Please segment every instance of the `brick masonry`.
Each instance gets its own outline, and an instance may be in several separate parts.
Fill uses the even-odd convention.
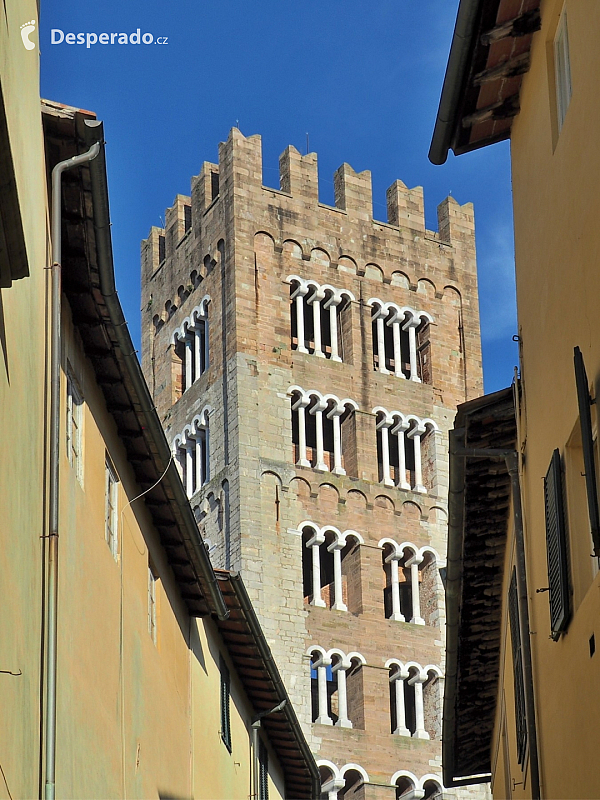
[[[422,190],[396,181],[387,192],[388,222],[373,220],[370,172],[357,173],[346,163],[334,174],[335,208],[319,203],[316,154],[301,155],[291,146],[280,157],[280,191],[262,186],[261,137],[247,137],[235,129],[220,147],[218,164],[205,163],[192,182],[191,198],[178,195],[162,229],[153,228],[142,246],[142,364],[169,441],[205,406],[210,406],[210,480],[191,500],[216,566],[240,569],[314,754],[338,767],[358,763],[369,775],[369,784],[347,789],[346,798],[395,798],[390,777],[400,769],[417,776],[441,775],[440,710],[441,684],[425,701],[426,722],[431,741],[390,734],[389,657],[443,668],[444,616],[442,583],[437,569],[422,570],[423,626],[385,619],[382,556],[378,543],[383,537],[432,548],[445,557],[448,476],[447,437],[457,404],[482,393],[482,381],[473,208],[447,197],[438,208],[439,232],[425,229]],[[344,453],[350,477],[295,466],[289,388],[294,385],[354,400],[358,405],[351,433],[343,428],[342,436],[354,440],[353,452]],[[418,383],[374,371],[371,310],[366,301],[373,296],[431,314],[431,383]],[[343,362],[337,362],[291,349],[290,274],[352,292],[354,297],[342,320]],[[424,470],[430,486],[426,496],[379,483],[374,406],[433,419],[440,428],[424,442]],[[346,612],[311,606],[303,598],[301,522],[306,521],[358,532],[365,541],[343,561]],[[311,724],[311,688],[309,646],[360,653],[367,663],[348,682],[351,729]],[[181,367],[172,343],[173,332],[207,294],[209,298],[209,369],[182,395]]]

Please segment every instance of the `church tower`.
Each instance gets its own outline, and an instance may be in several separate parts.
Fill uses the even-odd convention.
[[[396,181],[387,191],[387,223],[373,218],[370,174],[342,165],[334,175],[335,207],[318,202],[317,156],[288,147],[280,159],[280,190],[263,186],[260,136],[245,137],[235,128],[219,150],[219,164],[204,163],[188,197],[179,195],[166,214],[165,229],[153,228],[142,246],[142,306],[143,368],[214,566],[240,571],[323,776],[323,796],[331,800],[387,800],[441,796],[441,699],[443,694],[445,621],[443,583],[446,547],[448,475],[447,436],[457,404],[482,394],[482,380],[473,209],[448,197],[438,208],[439,232],[426,230],[422,190]]]

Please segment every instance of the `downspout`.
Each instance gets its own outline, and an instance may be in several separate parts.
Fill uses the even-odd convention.
[[[269,676],[275,687],[278,697],[287,701],[282,707],[285,716],[295,735],[296,740],[309,768],[311,777],[312,795],[314,799],[320,797],[321,789],[320,774],[313,755],[307,743],[279,672],[253,606],[241,577],[238,572],[229,572],[228,576],[255,640]],[[271,709],[268,713],[273,713],[275,709]]]
[[[253,800],[258,800],[259,796],[259,754],[258,756],[259,741],[258,732],[261,726],[261,720],[265,717],[282,710],[287,703],[287,698],[285,698],[279,704],[272,708],[264,711],[254,717],[251,724],[252,744],[252,796]]]
[[[99,154],[100,146],[96,142],[87,152],[58,163],[52,170],[51,209],[51,233],[52,255],[51,278],[51,315],[50,374],[51,378],[50,397],[50,461],[48,551],[47,642],[45,678],[46,713],[45,728],[45,788],[44,793],[46,800],[53,800],[55,793],[56,717],[57,631],[58,575],[59,503],[60,409],[61,335],[61,270],[62,252],[61,229],[61,185],[63,172],[92,160]]]
[[[161,424],[138,360],[117,294],[114,275],[109,209],[103,146],[104,142],[102,122],[94,120],[84,120],[87,141],[96,140],[100,149],[100,157],[90,168],[94,226],[101,293],[112,324],[125,367],[136,392],[149,431],[156,445],[166,473],[165,478],[169,485],[181,513],[189,544],[208,589],[214,613],[221,620],[227,619],[228,611],[219,587],[206,549],[202,541],[194,515],[184,490]]]
[[[518,596],[519,627],[521,640],[525,711],[531,778],[531,792],[532,800],[540,800],[540,782],[533,677],[528,600],[523,521],[519,474],[518,451],[492,448],[465,448],[456,450],[456,455],[472,457],[504,459],[511,482],[511,490],[513,505],[513,521],[515,532],[517,592]]]

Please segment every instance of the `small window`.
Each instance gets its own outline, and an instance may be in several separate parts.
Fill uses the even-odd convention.
[[[221,738],[230,753],[232,752],[230,717],[230,675],[229,670],[223,658],[221,656],[219,661],[220,679],[220,699],[221,721]]]
[[[522,769],[524,768],[527,743],[527,733],[525,713],[524,680],[522,657],[522,648],[519,621],[519,605],[516,576],[516,569],[513,568],[513,572],[509,590],[508,601],[509,621],[512,647],[514,688],[518,762]]]
[[[70,368],[67,371],[67,396],[66,419],[66,439],[67,455],[69,462],[74,469],[78,480],[81,484],[83,480],[82,438],[83,404],[82,394],[72,374]]]
[[[259,800],[268,800],[269,796],[268,787],[268,751],[266,746],[262,740],[259,740],[259,749],[258,753],[259,765]]]
[[[156,602],[156,594],[157,574],[151,562],[148,565],[148,631],[155,645],[157,642],[157,625]]]
[[[192,223],[192,211],[191,206],[185,205],[184,208],[184,229],[186,233],[191,229]]]
[[[105,465],[105,537],[114,558],[117,559],[118,549],[118,511],[117,507],[118,497],[118,480],[114,466],[107,455]]]
[[[558,26],[554,42],[554,59],[555,73],[558,129],[559,133],[562,128],[571,97],[572,92],[569,47],[566,9],[563,11]]]

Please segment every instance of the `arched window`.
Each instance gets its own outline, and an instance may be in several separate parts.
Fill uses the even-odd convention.
[[[420,549],[409,543],[399,544],[388,538],[380,540],[379,545],[382,549],[382,565],[385,577],[384,600],[385,618],[423,625],[437,625],[439,621],[439,568],[445,564],[431,547],[427,546]]]
[[[429,327],[433,320],[431,316],[425,312],[420,312],[408,307],[400,307],[390,302],[386,303],[377,298],[371,298],[366,302],[372,309],[373,369],[384,374],[390,374],[417,382],[431,383],[431,368]]]
[[[202,301],[173,333],[174,361],[176,368],[174,379],[176,397],[178,388],[181,385],[181,393],[190,388],[208,368],[209,364],[208,309],[211,297],[205,296]]]
[[[423,800],[440,800],[443,796],[443,789],[441,783],[436,779],[428,779],[423,781]]]
[[[352,729],[353,722],[348,713],[351,708],[357,727],[364,728],[364,720],[362,688],[362,680],[358,681],[358,676],[362,677],[361,669],[365,662],[364,657],[358,653],[351,653],[347,655],[335,648],[326,653],[321,647],[312,647],[308,652],[311,658],[311,681],[312,719],[313,723]]]
[[[187,495],[191,498],[210,479],[209,446],[209,416],[210,410],[207,406],[201,414],[195,417],[191,425],[187,426],[182,434],[175,437],[173,444],[173,451]]]
[[[294,446],[294,459],[297,466],[311,467],[322,472],[329,471],[337,475],[357,475],[356,442],[354,422],[354,413],[358,408],[357,404],[349,399],[340,400],[333,395],[323,395],[315,390],[305,391],[297,387],[291,387],[289,391],[291,398],[292,426],[292,438]]]
[[[351,292],[326,285],[322,286],[311,280],[306,280],[293,275],[287,278],[290,289],[291,347],[299,352],[308,353],[335,361],[341,361],[343,357],[342,326],[342,316],[346,311],[354,297]]]
[[[359,557],[358,549],[363,540],[361,536],[353,530],[342,533],[336,528],[326,526],[320,529],[313,523],[303,523],[300,527],[302,534],[303,595],[306,603],[342,611],[350,610],[356,613],[360,605],[360,586],[355,577],[349,578],[349,572],[357,572],[353,569]]]
[[[375,407],[372,413],[376,414],[376,426],[379,481],[385,485],[424,494],[434,485],[433,466],[435,459],[432,450],[433,432],[439,429],[437,425],[431,418],[422,420],[413,415],[405,415],[397,411],[389,412],[381,407]]]
[[[362,786],[369,783],[369,776],[360,765],[351,763],[346,765],[339,769],[330,761],[318,760],[318,764],[321,778],[321,800],[362,800],[364,795],[361,791]]]
[[[415,793],[416,787],[416,782],[407,775],[402,775],[397,778],[395,783],[396,791],[396,795],[395,793],[396,800],[413,800],[421,795]]]
[[[389,671],[390,693],[390,729],[393,734],[413,737],[421,739],[440,738],[442,705],[441,694],[441,672],[439,668],[431,665],[424,668],[414,662],[404,663],[391,659],[385,664]]]

